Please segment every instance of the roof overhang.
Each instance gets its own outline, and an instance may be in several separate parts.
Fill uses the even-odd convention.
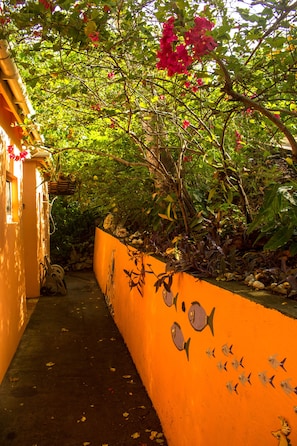
[[[30,125],[30,128],[26,129],[24,125],[24,120],[34,114],[34,110],[27,94],[25,86],[22,80],[16,65],[10,54],[8,44],[6,40],[0,40],[0,93],[3,95],[4,99],[7,104],[9,109],[14,116],[16,121],[19,125],[23,126],[24,132],[27,132],[27,136],[29,136],[29,143],[33,146],[40,145],[42,142],[42,138],[38,131],[36,125]]]

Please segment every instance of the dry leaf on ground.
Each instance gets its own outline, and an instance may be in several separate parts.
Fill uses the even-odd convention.
[[[9,380],[11,382],[15,382],[19,381],[19,378],[15,377],[10,377]]]
[[[45,364],[47,365],[45,366],[50,367],[52,367],[56,364],[53,362],[49,362]]]
[[[82,416],[81,419],[77,420],[77,423],[84,422],[86,421],[86,417],[84,416]]]
[[[140,437],[140,433],[138,432],[136,432],[130,436],[134,439],[136,439]]]

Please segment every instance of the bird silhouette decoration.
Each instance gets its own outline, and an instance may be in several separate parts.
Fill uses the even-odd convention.
[[[288,437],[291,431],[291,429],[288,423],[284,418],[280,416],[279,418],[281,422],[281,427],[279,430],[271,432],[273,436],[277,438],[279,441],[278,446],[288,446],[290,445],[290,441]]]

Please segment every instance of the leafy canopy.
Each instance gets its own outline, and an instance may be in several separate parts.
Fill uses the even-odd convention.
[[[87,203],[97,168],[118,174],[115,162],[121,165],[127,181],[133,176],[138,179],[137,197],[132,191],[132,200],[136,205],[134,222],[142,215],[153,228],[161,227],[173,236],[181,232],[207,235],[210,220],[215,230],[216,242],[234,228],[252,221],[261,204],[264,192],[272,181],[282,181],[283,173],[274,159],[289,159],[293,168],[297,155],[296,128],[296,2],[291,0],[245,1],[210,0],[199,4],[190,0],[168,1],[118,1],[9,0],[4,2],[1,12],[1,38],[8,39],[29,89],[45,138],[45,145],[66,168],[77,172],[86,188],[81,194],[82,202]],[[131,189],[110,187],[111,177],[107,173],[100,176],[105,197],[112,194],[104,207],[104,212],[117,207],[124,219],[131,215]],[[93,205],[102,204],[99,191],[93,195]],[[291,150],[283,153],[284,140]],[[144,204],[140,213],[139,196]]]

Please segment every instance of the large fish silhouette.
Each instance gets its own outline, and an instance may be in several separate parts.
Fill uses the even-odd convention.
[[[207,316],[206,312],[203,307],[198,303],[200,302],[194,301],[196,302],[192,302],[191,306],[189,309],[188,314],[188,318],[192,327],[197,331],[202,331],[208,325],[210,329],[213,336],[214,334],[213,320],[214,316],[215,308],[212,309],[211,313]]]
[[[189,346],[191,338],[190,338],[185,342],[181,327],[180,326],[177,322],[174,322],[171,328],[171,333],[174,344],[179,351],[185,351],[187,356],[187,359],[189,359]]]
[[[171,290],[169,291],[164,288],[162,293],[163,295],[163,299],[165,303],[168,307],[172,307],[170,306],[174,305],[176,309],[177,304],[178,294],[178,293],[174,296]]]

